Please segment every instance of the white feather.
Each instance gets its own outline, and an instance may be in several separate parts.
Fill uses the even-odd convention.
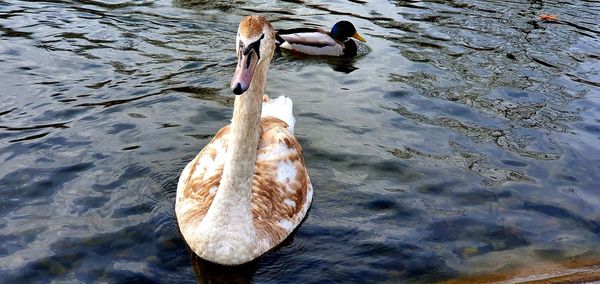
[[[294,226],[294,224],[288,220],[286,219],[281,219],[278,221],[278,225],[283,228],[288,232],[293,230]]]
[[[296,169],[292,163],[290,163],[292,162],[288,160],[286,161],[281,161],[277,166],[277,181],[278,181],[282,183],[288,183],[291,181],[295,180],[297,174]]]
[[[267,117],[271,116],[279,119],[287,123],[290,131],[294,134],[295,119],[293,115],[293,104],[291,98],[280,96],[263,103],[261,117]]]
[[[287,199],[286,200],[285,198],[284,203],[293,207],[297,206],[296,205],[296,204],[293,200]]]
[[[283,42],[280,46],[280,48],[291,50],[294,50],[294,47],[290,44],[287,42]]]
[[[288,148],[285,144],[279,143],[278,144],[272,145],[270,146],[270,150],[264,153],[261,153],[257,155],[257,160],[265,161],[268,160],[276,160],[281,159],[288,156],[288,155],[293,154],[296,150],[293,148]]]

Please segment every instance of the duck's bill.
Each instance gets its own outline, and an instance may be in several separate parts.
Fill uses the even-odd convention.
[[[366,41],[360,34],[356,33],[352,36],[352,37],[362,42],[366,42]]]
[[[247,91],[250,86],[254,73],[257,61],[256,56],[252,56],[253,52],[249,52],[248,54],[243,55],[238,59],[238,63],[230,86],[234,94],[240,95]]]

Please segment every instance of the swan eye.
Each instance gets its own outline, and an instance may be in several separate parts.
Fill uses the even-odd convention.
[[[252,54],[250,54],[247,56],[246,67],[247,68],[249,68],[251,62]]]
[[[244,49],[244,43],[240,40],[239,39],[238,46],[238,55],[239,57]]]
[[[260,38],[256,41],[249,44],[248,45],[248,46],[244,48],[244,54],[248,54],[251,50],[254,50],[258,57],[259,60],[260,58],[260,45],[261,41],[264,37],[264,34],[262,34]]]

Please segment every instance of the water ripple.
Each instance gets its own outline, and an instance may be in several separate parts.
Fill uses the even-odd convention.
[[[572,259],[598,260],[600,199],[597,190],[600,130],[600,36],[597,1],[401,1],[290,1],[268,2],[176,0],[11,0],[0,3],[0,189],[2,196],[0,218],[0,278],[7,282],[168,282],[228,279],[266,283],[297,282],[435,282],[474,274],[501,273],[508,268],[551,263],[555,269]],[[350,20],[369,42],[360,45],[358,58],[338,60],[285,54],[272,60],[267,92],[271,96],[292,96],[298,122],[297,131],[315,190],[314,204],[304,224],[279,248],[240,269],[226,269],[192,259],[178,231],[173,210],[176,184],[181,170],[230,118],[234,99],[227,87],[235,67],[235,32],[241,17],[253,13],[265,14],[276,28],[317,27],[328,29],[338,20]],[[539,20],[542,14],[557,14],[557,21]]]

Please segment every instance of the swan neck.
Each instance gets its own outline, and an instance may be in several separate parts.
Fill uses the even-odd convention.
[[[244,94],[236,96],[234,104],[234,109],[232,121],[230,128],[230,137],[221,185],[220,190],[245,193],[250,197],[252,182],[252,178],[256,157],[260,131],[260,119],[262,104],[262,93],[253,93],[261,90],[254,88],[250,88]]]
[[[260,132],[260,119],[262,108],[262,95],[265,89],[268,64],[261,64],[264,66],[257,66],[249,89],[242,94],[235,97],[233,115],[223,172],[217,193],[205,217],[212,222],[223,225],[231,223],[236,223],[235,227],[249,234],[254,230],[251,207],[252,184]]]

